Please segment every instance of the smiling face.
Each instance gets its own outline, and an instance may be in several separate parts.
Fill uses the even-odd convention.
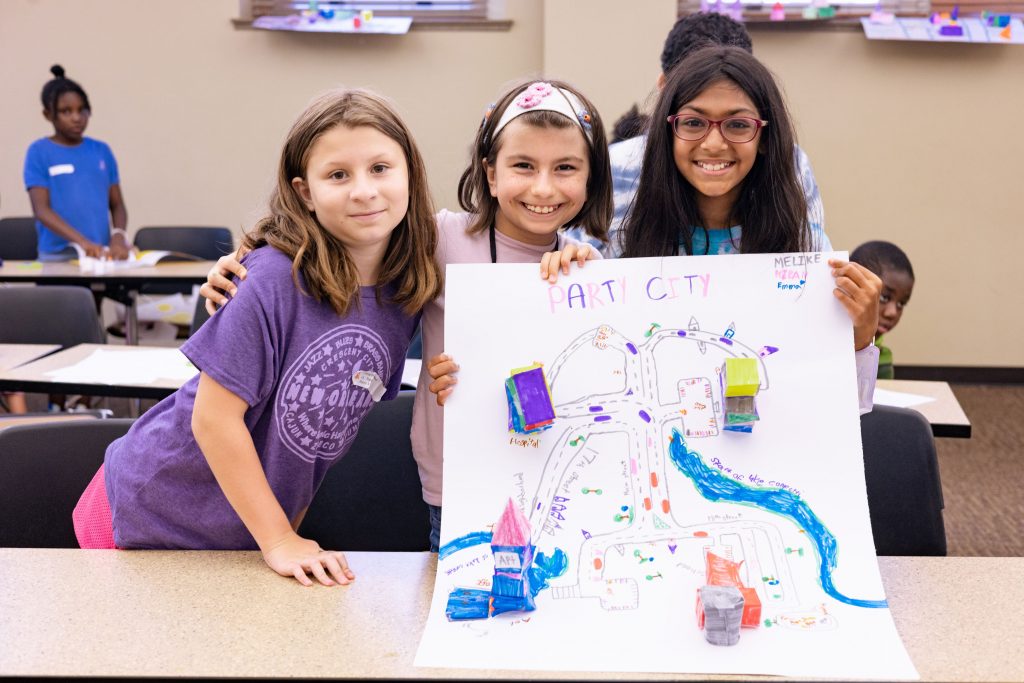
[[[681,174],[696,189],[698,207],[708,229],[731,227],[732,210],[739,197],[743,181],[753,167],[757,157],[761,131],[748,143],[734,143],[726,140],[718,127],[712,127],[705,138],[699,141],[682,140],[673,135],[673,153],[676,165]],[[712,120],[719,120],[734,116],[740,116],[761,119],[760,114],[747,94],[730,81],[720,81],[709,86],[693,100],[682,105],[674,114],[696,114]]]
[[[574,123],[565,128],[538,127],[517,119],[512,121],[502,129],[499,149],[493,165],[485,163],[490,194],[497,199],[499,206],[494,225],[498,231],[521,242],[540,246],[549,244],[555,232],[574,218],[586,202],[589,167],[587,144],[583,132]]]
[[[909,302],[914,284],[914,280],[909,273],[903,270],[890,268],[883,268],[880,277],[882,281],[882,289],[880,297],[879,318],[877,334],[882,335],[893,329],[901,319],[905,305]]]
[[[53,141],[67,145],[76,145],[82,142],[83,136],[90,117],[90,111],[87,107],[84,99],[76,92],[70,91],[62,93],[58,98],[53,111],[44,111],[44,117],[53,124],[55,131]]]
[[[306,167],[306,178],[292,178],[292,184],[309,211],[314,212],[321,226],[345,245],[360,270],[360,277],[364,284],[373,283],[393,230],[399,225],[409,209],[409,181],[408,166],[401,146],[394,140],[374,128],[367,126],[350,127],[338,125],[322,134],[312,146]]]

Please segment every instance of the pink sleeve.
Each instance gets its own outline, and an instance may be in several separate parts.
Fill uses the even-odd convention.
[[[855,353],[855,359],[857,375],[857,385],[860,411],[861,415],[871,411],[873,407],[873,395],[876,383],[880,350],[872,343]]]

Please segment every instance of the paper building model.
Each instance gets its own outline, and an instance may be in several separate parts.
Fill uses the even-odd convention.
[[[446,610],[448,620],[483,619],[509,611],[534,611],[535,605],[529,570],[533,563],[535,547],[531,542],[531,530],[529,522],[518,506],[510,498],[503,513],[493,528],[491,546],[494,562],[494,574],[490,591],[466,588],[457,588],[450,593]]]
[[[528,573],[532,564],[535,547],[531,544],[530,525],[524,514],[510,498],[505,511],[494,528],[491,545],[495,568],[492,586],[493,606],[493,615],[508,611],[533,611],[535,606]]]
[[[726,358],[719,376],[723,400],[723,428],[728,431],[751,432],[754,423],[759,420],[755,400],[760,384],[757,359],[744,357]]]
[[[735,645],[739,638],[738,627],[756,628],[760,625],[761,603],[755,589],[745,586],[739,576],[740,564],[712,553],[706,552],[706,585],[697,591],[696,612],[698,628],[704,629],[706,640],[717,645]],[[725,587],[732,590],[717,590]]]
[[[541,365],[535,362],[533,365],[512,370],[511,375],[505,382],[509,411],[509,430],[517,433],[528,434],[551,428],[555,415],[549,388]]]

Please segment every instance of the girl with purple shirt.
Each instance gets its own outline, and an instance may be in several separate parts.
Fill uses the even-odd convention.
[[[361,90],[331,92],[314,101],[292,126],[283,150],[269,212],[245,238],[245,267],[257,277],[182,346],[182,351],[201,371],[199,375],[142,416],[125,436],[109,446],[104,462],[73,513],[76,532],[82,548],[259,549],[272,570],[311,586],[310,573],[323,585],[348,584],[354,577],[342,553],[325,550],[295,532],[329,467],[343,457],[372,403],[397,395],[406,352],[423,306],[441,291],[442,274],[434,259],[438,236],[421,157],[406,126],[384,99]]]
[[[588,99],[567,83],[552,80],[545,82],[523,82],[508,88],[486,112],[471,147],[470,161],[459,182],[460,213],[443,210],[437,216],[439,235],[437,262],[442,266],[455,263],[541,263],[541,277],[554,283],[560,269],[566,273],[573,259],[582,264],[587,258],[601,258],[598,251],[558,233],[565,226],[578,226],[595,239],[604,241],[613,211],[610,168],[603,123]],[[427,389],[432,381],[430,370],[440,359],[440,369],[450,368],[444,354],[444,293],[424,307],[422,331],[424,364],[419,379],[413,410],[411,442],[431,520],[430,547],[437,552],[440,540],[443,456],[443,412]],[[219,261],[200,292],[209,299],[207,308],[227,300],[222,291],[234,294],[234,286],[220,274],[224,272],[244,275],[234,257],[226,256]]]

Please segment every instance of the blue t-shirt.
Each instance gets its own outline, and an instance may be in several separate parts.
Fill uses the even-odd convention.
[[[111,186],[119,183],[117,163],[108,145],[100,141],[86,137],[79,145],[71,147],[58,144],[47,138],[37,140],[31,144],[26,155],[24,170],[25,188],[42,187],[48,189],[51,208],[84,237],[98,244],[108,245],[110,238],[109,192]],[[49,254],[61,251],[69,245],[68,241],[46,228],[41,222],[37,221],[38,249],[41,254]]]
[[[180,348],[193,364],[250,405],[244,416],[268,483],[290,521],[310,504],[328,469],[344,455],[375,399],[363,381],[373,375],[380,383],[384,401],[395,397],[399,391],[405,355],[419,320],[384,298],[378,303],[373,287],[360,287],[360,304],[340,318],[327,302],[318,302],[298,290],[292,280],[291,258],[270,247],[261,247],[242,259],[250,276],[232,299]],[[257,549],[255,541],[223,493],[192,432],[191,421],[198,383],[198,376],[145,413],[124,436],[108,446],[105,459],[105,483],[112,515],[115,544],[120,548]]]

